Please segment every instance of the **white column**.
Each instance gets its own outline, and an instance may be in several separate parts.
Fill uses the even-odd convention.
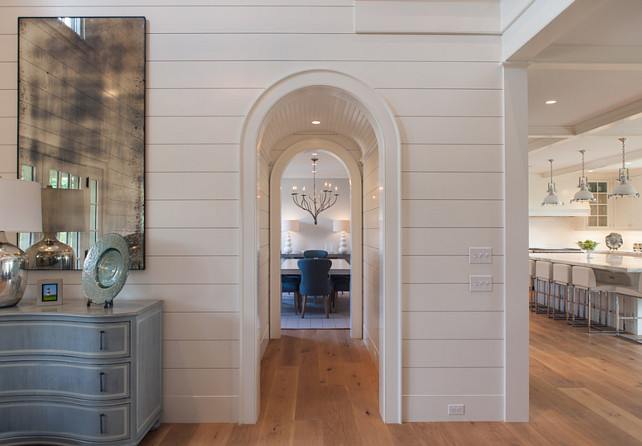
[[[527,422],[529,418],[529,353],[528,266],[528,121],[527,98],[527,64],[505,64],[503,72],[504,76],[504,170],[505,284],[505,323],[504,328],[505,390],[505,422]]]

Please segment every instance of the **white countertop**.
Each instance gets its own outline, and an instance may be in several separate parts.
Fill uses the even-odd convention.
[[[584,266],[616,272],[634,273],[638,273],[642,272],[642,257],[635,255],[626,255],[611,253],[604,253],[594,252],[589,255],[583,252],[577,253],[530,253],[529,258],[535,260],[541,260],[579,266]]]

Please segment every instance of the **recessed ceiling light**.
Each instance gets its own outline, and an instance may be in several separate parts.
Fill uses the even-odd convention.
[[[556,104],[557,102],[557,100],[547,100],[545,103],[548,105]]]
[[[312,123],[314,125],[319,125],[321,122],[318,120],[313,120]]]
[[[595,170],[591,169],[587,171],[590,173],[595,172],[593,171]]]

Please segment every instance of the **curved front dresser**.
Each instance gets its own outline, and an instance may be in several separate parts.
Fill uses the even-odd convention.
[[[58,307],[39,307],[32,304],[0,309],[0,444],[95,444],[136,445],[159,420],[161,408],[161,318],[162,303],[158,301],[118,301],[109,310],[99,306],[87,307],[84,301],[73,301]]]

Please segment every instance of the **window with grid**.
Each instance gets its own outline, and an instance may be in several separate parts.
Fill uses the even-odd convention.
[[[28,165],[22,163],[20,171],[20,178],[23,180],[36,181],[36,171],[35,166]],[[25,250],[30,246],[36,242],[34,239],[34,233],[18,233],[18,245],[20,249]]]
[[[65,189],[81,189],[81,180],[80,176],[71,174],[71,173],[53,169],[49,169],[49,185],[54,188]],[[59,241],[72,247],[75,253],[78,253],[80,248],[80,232],[60,232],[56,234]]]
[[[588,227],[607,227],[608,223],[607,187],[607,182],[588,182],[588,188],[590,192],[592,192],[596,200],[596,203],[590,203],[590,212],[587,224]]]

